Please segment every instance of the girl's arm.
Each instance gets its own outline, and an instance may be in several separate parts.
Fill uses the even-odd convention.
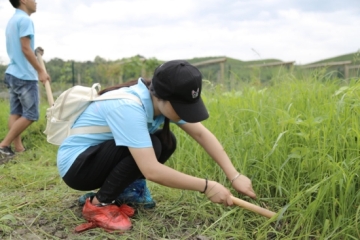
[[[243,175],[238,175],[239,173],[235,168],[232,163],[221,144],[215,136],[204,126],[200,123],[187,123],[178,126],[182,129],[187,133],[201,145],[205,150],[223,170],[230,182],[233,180],[232,185],[237,191],[249,196],[256,199],[256,195],[252,187],[251,180]]]
[[[158,162],[155,155],[153,148],[129,148],[129,149],[139,168],[142,173],[146,179],[168,187],[203,192],[206,186],[206,180],[188,175],[181,172],[175,170],[169,167]],[[206,195],[212,202],[224,204],[226,206],[234,204],[231,198],[230,199],[231,194],[229,190],[219,183],[212,181],[207,181],[207,188],[205,192]]]

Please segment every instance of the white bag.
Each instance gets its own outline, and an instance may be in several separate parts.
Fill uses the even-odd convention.
[[[98,95],[101,87],[99,83],[95,83],[92,87],[75,86],[63,92],[56,100],[53,105],[47,109],[46,114],[47,121],[46,128],[44,132],[47,136],[47,141],[52,144],[56,145],[60,145],[68,136],[73,134],[96,133],[110,132],[109,126],[95,126],[83,127],[71,129],[72,126],[80,115],[92,101],[95,101],[111,99],[120,99],[122,98],[131,99],[142,105],[142,104],[139,98],[129,93],[120,93],[114,90],[114,94]]]

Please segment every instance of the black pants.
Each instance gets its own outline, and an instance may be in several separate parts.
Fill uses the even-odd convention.
[[[89,148],[79,155],[63,178],[64,182],[70,187],[77,190],[86,191],[100,188],[96,195],[97,199],[103,203],[110,203],[130,184],[137,179],[144,178],[130,152],[127,146],[116,146],[114,140],[108,140],[96,146],[89,147]],[[175,137],[171,132],[172,144],[170,148],[163,140],[161,134],[162,130],[159,130],[153,134],[150,134],[156,157],[160,163],[165,163],[176,149],[176,139]]]

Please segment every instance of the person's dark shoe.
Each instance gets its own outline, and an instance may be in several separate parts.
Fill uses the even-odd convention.
[[[136,208],[138,207],[142,207],[146,209],[151,209],[155,207],[156,203],[153,199],[151,195],[150,191],[147,187],[145,179],[139,179],[137,180],[136,180],[132,183],[118,196],[116,200],[116,204],[120,205],[123,204],[127,204]],[[81,207],[85,204],[87,198],[95,196],[96,192],[89,192],[79,197],[78,202]]]
[[[89,192],[79,197],[78,202],[80,206],[83,206],[85,203],[87,198],[91,198],[97,194],[94,192]]]
[[[15,154],[11,149],[10,147],[6,146],[4,147],[0,147],[0,154],[2,155],[11,157],[15,155]]]
[[[118,204],[128,204],[131,206],[138,207],[142,207],[146,209],[151,209],[155,207],[156,203],[153,199],[151,195],[150,191],[147,187],[145,179],[138,179],[131,184],[117,197],[116,202]]]

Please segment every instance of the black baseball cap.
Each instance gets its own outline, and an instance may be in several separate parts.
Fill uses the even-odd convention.
[[[191,123],[199,122],[208,118],[209,116],[208,112],[201,98],[202,80],[202,75],[197,68],[186,61],[182,60],[174,60],[172,61],[168,61],[156,68],[152,81],[153,88],[157,96],[162,99],[170,102],[173,108],[182,120]]]

